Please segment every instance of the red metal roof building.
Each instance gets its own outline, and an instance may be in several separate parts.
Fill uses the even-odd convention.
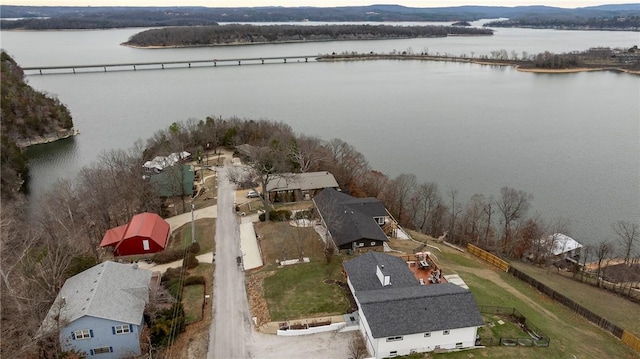
[[[167,243],[170,231],[170,225],[159,216],[153,213],[142,213],[134,216],[128,224],[107,230],[100,245],[102,247],[114,247],[114,256],[122,256],[155,253],[164,250]]]

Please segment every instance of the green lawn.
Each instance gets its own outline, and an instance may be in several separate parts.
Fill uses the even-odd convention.
[[[433,358],[457,359],[480,358],[516,358],[520,359],[549,358],[592,358],[640,358],[640,354],[629,348],[614,336],[592,324],[560,304],[550,299],[520,280],[485,263],[466,253],[461,253],[447,247],[438,245],[442,252],[430,249],[438,258],[438,262],[443,268],[444,275],[456,273],[468,284],[478,305],[514,307],[550,338],[550,347],[489,347],[477,350],[443,354],[432,354]],[[628,320],[637,320],[638,316],[635,311],[626,312],[631,318]],[[417,245],[407,243],[406,247]]]
[[[264,279],[264,293],[272,321],[279,321],[341,314],[345,313],[349,306],[349,302],[343,290],[337,284],[324,284],[325,279],[339,280],[344,281],[341,271],[341,262],[340,258],[336,258],[329,264],[324,261],[316,261],[309,263],[287,266],[273,270],[273,274]]]
[[[568,277],[570,274],[558,274],[553,270],[548,273],[546,269],[519,263],[512,263],[512,265],[553,289],[562,293],[569,298],[588,309],[607,319],[613,323],[639,336],[640,336],[640,304],[634,303],[611,292],[578,282]]]
[[[202,319],[202,310],[204,299],[204,285],[190,285],[183,288],[183,295],[182,302],[184,306],[185,314],[185,323],[190,324],[198,321]]]
[[[197,255],[213,251],[215,227],[215,219],[209,218],[204,219],[199,219],[195,221],[195,239],[200,245],[200,250]],[[175,249],[183,249],[185,245],[189,245],[191,242],[191,223],[187,223],[174,231],[175,235],[174,239],[170,244],[170,248]]]

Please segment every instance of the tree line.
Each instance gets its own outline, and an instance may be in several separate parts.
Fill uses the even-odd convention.
[[[254,25],[230,24],[226,25],[195,27],[178,27],[158,29],[152,29],[133,35],[124,45],[145,47],[152,46],[196,46],[282,42],[327,41],[354,40],[415,38],[424,37],[443,37],[449,35],[492,35],[493,31],[489,29],[460,27],[456,26],[400,26],[378,25],[333,25],[311,26],[283,25],[258,26]]]
[[[619,15],[604,17],[562,16],[551,16],[547,15],[543,16],[521,16],[506,20],[494,21],[484,24],[485,27],[507,27],[557,29],[564,30],[608,30],[631,31],[640,31],[640,15],[626,14],[628,15]]]
[[[251,168],[262,181],[283,172],[330,171],[342,189],[355,197],[379,197],[401,225],[435,237],[446,235],[447,240],[456,244],[474,243],[511,258],[521,258],[529,254],[541,259],[548,249],[541,246],[538,239],[557,232],[568,233],[568,220],[560,219],[551,221],[529,213],[533,199],[531,194],[508,187],[501,188],[498,194],[475,194],[468,199],[462,198],[456,189],[447,189],[444,193],[436,183],[418,180],[415,175],[405,173],[392,178],[372,168],[363,154],[341,139],[323,140],[317,137],[294,133],[290,126],[281,122],[210,116],[202,120],[194,119],[174,123],[166,129],[159,130],[144,142],[139,140],[130,150],[113,150],[102,153],[95,163],[82,169],[74,180],[60,180],[37,201],[37,213],[28,213],[25,199],[3,201],[0,221],[1,247],[0,283],[2,290],[2,355],[9,357],[32,357],[42,349],[42,341],[25,341],[24,338],[34,338],[39,327],[55,297],[67,278],[102,261],[107,253],[98,246],[106,230],[127,223],[134,214],[147,211],[167,215],[165,199],[159,197],[152,184],[143,178],[141,164],[153,157],[186,150],[198,157],[222,147],[232,148],[248,143],[258,149]],[[637,247],[638,234],[637,223],[622,222],[616,235],[625,246],[619,253],[631,263],[639,258]],[[607,241],[604,254],[614,254],[613,241]]]
[[[514,7],[478,6],[445,7],[437,8],[419,8],[394,5],[350,6],[336,7],[242,7],[228,8],[186,7],[88,7],[22,6],[0,5],[0,11],[5,18],[21,18],[16,21],[1,21],[1,29],[73,29],[132,27],[187,26],[211,25],[216,22],[289,22],[312,21],[326,22],[367,21],[383,22],[424,21],[437,21],[448,22],[503,18],[520,19],[535,18],[548,19],[566,18],[570,19],[589,18],[606,18],[634,16],[640,15],[640,9],[634,4],[621,4],[570,9],[544,6],[518,6]]]

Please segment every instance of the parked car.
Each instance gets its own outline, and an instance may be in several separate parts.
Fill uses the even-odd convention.
[[[251,191],[248,191],[246,197],[249,198],[256,198],[260,197],[260,195],[257,191],[253,190],[249,190]]]

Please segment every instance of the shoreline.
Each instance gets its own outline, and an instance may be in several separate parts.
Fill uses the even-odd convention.
[[[431,61],[444,61],[468,63],[492,66],[509,66],[514,67],[518,71],[523,72],[547,74],[563,74],[585,72],[606,71],[610,71],[626,73],[634,75],[640,75],[640,70],[632,70],[616,67],[585,67],[557,69],[535,68],[523,67],[521,61],[513,61],[480,59],[457,57],[436,56],[424,55],[384,55],[380,54],[372,55],[363,54],[361,55],[335,55],[319,56],[316,61],[359,61],[382,60],[408,60]]]
[[[47,134],[49,135],[35,137],[31,139],[23,139],[16,141],[16,144],[19,148],[24,149],[31,146],[50,143],[76,136],[80,134],[79,130],[72,128],[63,132],[65,133],[60,132],[53,134]]]
[[[446,34],[448,35],[436,36],[415,37],[385,38],[377,38],[373,39],[369,38],[359,39],[330,39],[308,40],[290,40],[282,41],[260,42],[238,42],[219,44],[186,45],[159,45],[143,46],[134,44],[130,44],[126,42],[120,43],[121,46],[138,49],[164,49],[187,48],[216,47],[234,46],[257,45],[289,44],[296,43],[332,42],[349,41],[367,41],[390,40],[399,40],[427,38],[463,37],[468,36],[468,37],[485,36],[492,36],[494,35],[474,34]]]

